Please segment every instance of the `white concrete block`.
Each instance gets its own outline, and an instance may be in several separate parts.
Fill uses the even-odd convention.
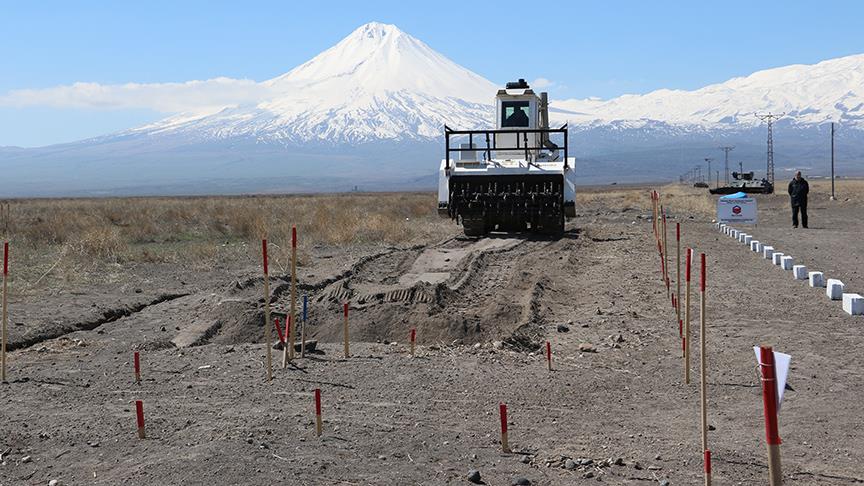
[[[843,282],[837,279],[828,279],[826,285],[826,295],[832,300],[841,300],[845,286],[844,286]]]
[[[760,252],[761,247],[760,246],[760,242],[757,240],[751,240],[750,246],[751,244],[751,250],[755,252]]]
[[[744,244],[749,246],[752,242],[753,240],[751,235],[745,235],[744,240]]]
[[[762,252],[765,259],[772,259],[774,251],[774,246],[764,245],[762,248]]]
[[[772,261],[774,265],[780,266],[781,264],[781,260],[784,255],[783,253],[779,252],[774,252],[772,257]]]
[[[825,287],[824,273],[820,272],[814,271],[809,273],[809,283],[810,287],[820,288]]]
[[[744,242],[745,244],[745,240],[748,235],[747,234],[742,232],[743,233],[740,233],[738,237],[738,241],[743,244]]]
[[[788,255],[786,256],[781,257],[781,267],[785,270],[792,270],[794,261],[793,257]]]
[[[858,294],[850,293],[842,293],[843,306],[843,310],[851,315],[864,315],[864,297]]]
[[[792,269],[793,273],[793,277],[797,280],[807,280],[808,277],[807,272],[807,267],[803,265],[794,265]]]
[[[733,233],[732,237],[736,239],[739,237],[740,231],[740,230],[735,229],[734,231],[733,229]]]

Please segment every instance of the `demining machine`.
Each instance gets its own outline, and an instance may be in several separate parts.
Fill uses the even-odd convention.
[[[444,125],[445,157],[440,163],[438,193],[438,211],[441,216],[452,218],[462,225],[466,236],[478,237],[493,231],[514,232],[531,232],[559,235],[564,232],[565,219],[575,217],[575,158],[568,157],[567,126],[550,128],[547,92],[536,94],[522,78],[498,91],[495,100],[495,130],[454,130]]]

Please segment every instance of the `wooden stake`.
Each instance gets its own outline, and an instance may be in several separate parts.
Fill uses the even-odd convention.
[[[266,355],[267,377],[268,382],[272,380],[272,334],[270,328],[271,319],[270,308],[269,272],[268,267],[267,240],[263,238],[262,243],[263,266],[264,274],[264,301],[265,325]]]
[[[551,349],[551,345],[549,341],[546,341],[546,349],[547,365],[548,371],[552,372],[552,360]]]
[[[676,222],[676,317],[680,323],[681,319],[680,304],[681,302],[681,248],[680,244],[681,240],[680,226],[680,222]]]
[[[410,351],[412,358],[415,354],[416,329],[412,328],[410,331]]]
[[[663,256],[665,273],[664,274],[664,280],[666,285],[667,295],[667,299],[669,299],[671,290],[670,287],[669,274],[668,257],[667,234],[667,221],[665,211],[661,205],[662,220],[663,242],[662,246],[663,250]]]
[[[701,260],[700,297],[700,387],[701,409],[702,447],[703,452],[708,451],[708,447],[707,434],[708,430],[707,419],[707,391],[706,370],[707,366],[706,345],[706,267],[705,254],[701,252],[700,256]],[[711,486],[711,479],[710,468],[706,467],[705,478],[705,486]]]
[[[305,358],[305,354],[306,348],[305,344],[306,338],[306,334],[307,308],[308,296],[304,294],[303,299],[303,317],[301,331],[301,358]]]
[[[144,420],[143,403],[141,400],[136,400],[136,411],[137,423],[138,435],[139,439],[146,439]]]
[[[316,436],[321,436],[323,427],[322,424],[321,399],[321,394],[320,389],[315,389],[314,392],[315,405],[316,423]]]
[[[778,486],[782,484],[782,476],[780,456],[780,448],[781,440],[779,436],[779,431],[777,417],[777,401],[778,393],[773,349],[769,346],[760,346],[760,364],[762,379],[763,401],[765,420],[769,467],[769,486]]]
[[[133,355],[134,369],[135,382],[140,384],[141,379],[140,370],[140,361],[139,352],[135,351]]]
[[[507,453],[511,452],[509,447],[508,436],[507,413],[507,406],[503,403],[499,403],[499,411],[501,426],[501,436],[502,450]]]
[[[347,302],[343,304],[344,320],[343,332],[344,336],[344,354],[345,358],[350,358],[349,341],[349,334],[348,313],[349,305]]]
[[[291,293],[290,312],[292,325],[292,329],[288,337],[289,337],[290,345],[288,349],[288,358],[289,360],[294,358],[295,345],[296,339],[295,323],[297,322],[296,315],[296,274],[297,252],[297,237],[296,226],[292,226],[292,246],[291,269]]]
[[[6,383],[6,355],[8,336],[7,332],[8,320],[7,300],[8,282],[9,241],[4,242],[3,271],[2,308],[2,331],[0,331],[2,339],[0,354],[0,378],[0,382]]]
[[[690,307],[690,292],[692,253],[693,253],[692,249],[688,248],[686,254],[686,265],[685,304],[684,333],[683,337],[684,341],[684,357],[685,379],[685,384],[690,384]]]

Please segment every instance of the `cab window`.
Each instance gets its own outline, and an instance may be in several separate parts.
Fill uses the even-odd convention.
[[[529,111],[529,101],[502,101],[502,114],[501,127],[521,127],[526,128],[530,126]]]

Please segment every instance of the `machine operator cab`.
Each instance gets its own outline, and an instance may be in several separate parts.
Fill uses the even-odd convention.
[[[558,146],[548,140],[548,133],[522,131],[548,128],[548,101],[545,91],[538,97],[523,78],[515,82],[508,82],[505,88],[498,91],[496,97],[496,130],[513,131],[512,135],[508,133],[497,133],[495,137],[495,146],[500,147],[545,147],[553,151],[530,149],[527,156],[531,160],[557,160]],[[527,153],[523,150],[503,150],[497,152],[497,157],[506,160],[525,160]]]

